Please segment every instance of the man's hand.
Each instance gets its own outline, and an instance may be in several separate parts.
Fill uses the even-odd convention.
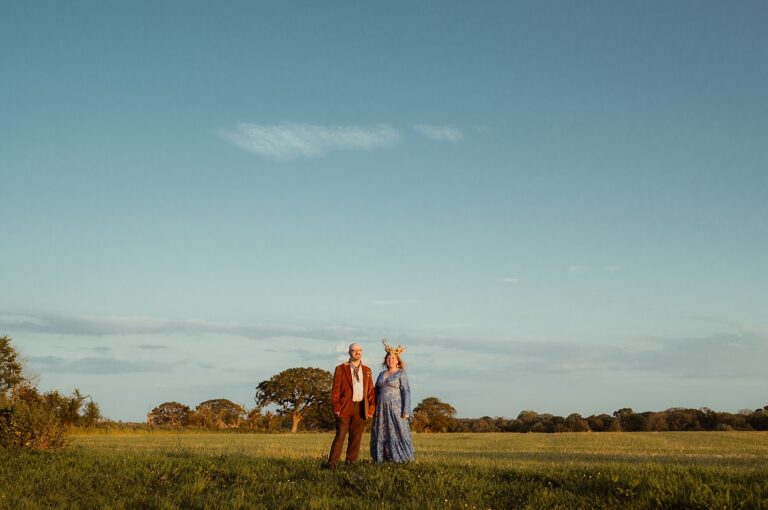
[[[409,418],[409,414],[406,413],[402,415],[403,420],[404,419],[408,419]]]

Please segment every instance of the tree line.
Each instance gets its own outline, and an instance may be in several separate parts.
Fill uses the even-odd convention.
[[[662,411],[635,412],[630,408],[622,408],[610,414],[591,415],[585,418],[576,412],[565,417],[527,410],[521,412],[513,419],[503,417],[457,418],[455,408],[436,397],[424,398],[414,409],[410,427],[415,432],[537,432],[543,433],[574,432],[705,431],[729,431],[768,430],[768,407],[737,413],[717,412],[707,408],[695,409],[673,408]],[[148,414],[148,424],[160,426],[192,426],[220,429],[240,429],[254,431],[297,431],[301,422],[305,430],[333,430],[335,424],[330,405],[331,372],[316,368],[293,368],[282,371],[257,385],[254,399],[257,406],[248,411],[243,407],[226,400],[205,401],[194,410],[175,402],[162,404]],[[277,405],[276,412],[263,412],[264,406]]]
[[[249,410],[243,406],[226,399],[208,400],[197,405],[194,409],[177,402],[165,402],[154,408],[147,414],[147,424],[156,427],[179,427],[183,426],[219,430],[241,430],[271,432],[286,431],[297,432],[301,423],[304,430],[324,431],[333,429],[335,424],[330,402],[332,376],[330,372],[317,368],[304,367],[287,369],[258,384],[254,394],[255,407]],[[274,411],[264,411],[267,406],[275,406]]]
[[[0,447],[41,449],[61,447],[64,443],[67,429],[73,427],[148,428],[192,428],[249,432],[320,431],[334,430],[335,423],[330,402],[332,375],[329,371],[310,367],[288,368],[259,383],[255,388],[254,398],[255,406],[250,409],[224,398],[206,400],[193,408],[175,401],[161,403],[149,412],[145,425],[116,423],[102,418],[98,405],[76,388],[69,396],[57,391],[40,392],[32,381],[24,376],[23,367],[9,337],[3,335],[0,339]],[[431,433],[454,432],[520,432],[524,433],[674,431],[729,431],[768,430],[768,405],[753,411],[747,410],[737,413],[719,412],[706,408],[695,409],[673,408],[662,411],[636,412],[630,408],[622,408],[612,413],[583,417],[576,412],[566,417],[526,410],[513,419],[504,417],[458,418],[454,407],[436,397],[427,397],[413,409],[411,427],[414,432]]]
[[[622,408],[610,414],[601,414],[584,417],[577,413],[572,413],[566,417],[526,410],[521,412],[513,419],[503,417],[455,418],[455,409],[434,397],[422,401],[414,411],[412,429],[417,432],[511,432],[528,433],[589,432],[651,432],[676,431],[768,431],[768,405],[754,410],[743,410],[738,413],[718,412],[708,408],[693,409],[689,408],[672,408],[662,411],[636,412],[630,408]]]

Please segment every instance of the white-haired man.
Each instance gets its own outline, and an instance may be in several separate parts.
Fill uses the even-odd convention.
[[[328,461],[328,465],[331,469],[335,468],[340,459],[345,439],[349,433],[349,439],[346,454],[346,463],[354,463],[358,457],[361,439],[365,426],[366,420],[373,417],[375,406],[374,386],[371,369],[362,364],[362,347],[356,343],[352,343],[349,347],[349,360],[337,366],[334,373],[331,401],[336,421],[336,433],[331,448]]]

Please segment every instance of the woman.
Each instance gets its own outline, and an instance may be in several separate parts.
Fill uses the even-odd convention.
[[[406,349],[400,346],[393,348],[383,341],[387,353],[383,365],[386,369],[379,374],[375,386],[376,404],[371,433],[370,454],[373,461],[379,463],[387,461],[396,462],[406,462],[414,460],[410,429],[410,407],[411,403],[410,390],[404,364],[399,355]]]

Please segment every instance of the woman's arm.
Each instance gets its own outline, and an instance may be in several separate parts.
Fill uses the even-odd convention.
[[[410,417],[411,398],[408,378],[406,373],[403,371],[401,375],[400,382],[400,388],[402,407],[402,412],[401,414],[402,418],[407,419]]]

